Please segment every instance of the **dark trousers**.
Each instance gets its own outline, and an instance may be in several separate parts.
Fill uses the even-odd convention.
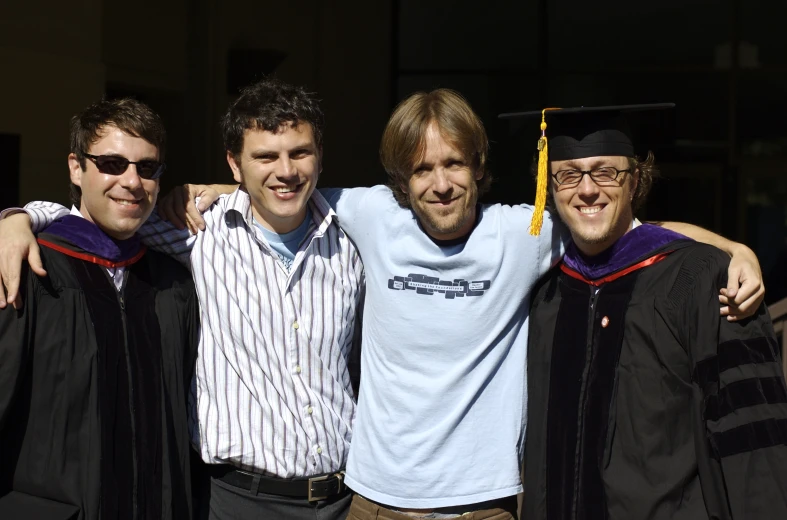
[[[343,493],[325,500],[309,502],[306,498],[294,498],[262,493],[255,494],[233,486],[210,476],[205,465],[200,461],[193,464],[194,470],[193,487],[195,520],[346,520],[352,500],[352,493],[348,490]]]

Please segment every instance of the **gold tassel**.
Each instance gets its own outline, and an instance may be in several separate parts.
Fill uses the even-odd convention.
[[[545,119],[545,111],[554,109],[550,108],[542,110],[542,118],[540,127],[542,134],[538,142],[538,148],[539,154],[537,170],[537,188],[534,212],[531,221],[529,233],[534,236],[539,236],[543,222],[543,214],[545,210],[548,186],[548,141],[545,132],[547,125]]]

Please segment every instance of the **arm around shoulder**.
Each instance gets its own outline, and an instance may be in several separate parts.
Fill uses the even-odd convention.
[[[725,252],[732,258],[728,270],[728,283],[720,292],[719,300],[723,306],[719,312],[731,322],[751,316],[763,302],[765,292],[760,265],[754,252],[744,244],[732,241],[712,232],[691,224],[676,222],[651,222],[658,225],[684,235],[696,241],[714,246]]]
[[[685,276],[675,285],[686,284],[675,292],[683,296],[680,306],[685,317],[681,327],[691,362],[694,397],[692,406],[695,423],[695,443],[701,484],[709,512],[732,518],[787,518],[787,394],[778,345],[766,309],[761,304],[754,316],[736,323],[729,322],[718,315],[715,293],[724,282],[726,263],[719,252],[693,257],[693,262],[684,264]]]
[[[25,259],[34,273],[40,276],[46,276],[47,274],[42,265],[39,248],[35,238],[30,228],[30,219],[26,213],[17,213],[0,220],[0,309],[4,309],[9,302],[18,310],[22,304],[22,298],[19,291],[21,276]]]

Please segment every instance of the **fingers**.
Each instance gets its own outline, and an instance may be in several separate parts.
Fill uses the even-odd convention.
[[[732,299],[730,306],[737,309],[733,314],[740,319],[746,318],[755,314],[763,301],[765,293],[761,278],[757,273],[743,270],[740,277],[740,287],[736,295]]]
[[[727,287],[721,290],[719,301],[723,306],[720,310],[720,314],[732,322],[741,320],[752,316],[757,312],[764,298],[764,290],[761,271],[756,255],[748,248],[743,246],[737,248],[731,259],[728,271],[728,278]]]
[[[43,266],[40,254],[40,248],[36,246],[31,246],[28,256],[28,263],[32,271],[37,275],[41,277],[47,276],[47,273]]]
[[[21,260],[20,260],[15,273],[13,269],[10,270],[11,274],[6,270],[6,275],[3,279],[3,284],[5,287],[7,304],[12,304],[15,309],[21,309],[22,298],[19,292],[20,271],[21,265]],[[6,267],[13,267],[10,265]]]
[[[182,187],[175,187],[172,191],[159,201],[159,215],[162,219],[170,222],[175,227],[181,230],[186,227],[185,223],[179,216],[177,211],[178,201],[182,196]]]
[[[5,288],[3,282],[1,274],[0,277],[0,309],[5,309],[7,305],[7,302],[5,292]]]
[[[34,262],[36,274],[46,275],[40,258],[38,245],[35,238],[30,229],[30,221],[28,215],[22,213],[12,215],[0,221],[0,284],[5,292],[0,299],[0,309],[12,304],[16,309],[20,309],[22,305],[22,298],[20,292],[20,281],[24,261]]]
[[[719,301],[723,305],[720,309],[720,316],[726,316],[728,321],[732,322],[742,320],[750,317],[756,314],[762,303],[764,298],[764,289],[760,288],[747,299],[739,303],[732,300],[722,300],[722,296],[719,297]],[[742,286],[740,293],[744,292],[745,288]]]
[[[738,293],[738,289],[742,274],[741,269],[733,266],[730,266],[728,274],[728,278],[726,290],[726,295],[730,298],[734,299]]]
[[[189,224],[189,228],[195,235],[198,230],[205,230],[205,224],[201,214],[201,211],[195,202],[195,197],[189,197],[184,207],[184,211],[186,219]],[[201,199],[199,203],[203,203]]]
[[[194,234],[205,229],[205,223],[202,214],[220,195],[217,191],[205,185],[197,185],[187,184],[173,189],[169,194],[159,201],[159,216],[173,224],[178,229],[188,228]],[[194,200],[199,197],[200,201],[199,206]]]
[[[205,224],[203,223],[196,222],[189,212],[187,214],[186,221],[186,225],[188,226],[190,231],[192,235],[195,235],[201,231],[205,229]],[[195,217],[200,219],[200,222],[202,222],[202,217]]]
[[[744,319],[755,315],[762,303],[764,298],[764,290],[758,291],[750,297],[739,304],[732,303],[730,307],[736,308],[736,312],[733,313],[735,318],[740,319]],[[734,319],[729,321],[735,321]]]
[[[18,292],[21,270],[23,259],[16,251],[10,251],[0,258],[0,276],[2,276],[2,282],[0,285],[0,290],[5,292],[0,298],[0,308],[4,308],[9,304],[13,304],[17,309]]]
[[[736,304],[740,306],[751,306],[755,301],[758,307],[764,297],[764,288],[759,277],[747,275],[741,278],[741,283],[740,288],[737,294],[733,296],[733,299]]]
[[[195,191],[192,198],[200,198],[199,208],[202,213],[220,197],[220,192],[211,186],[195,186]]]

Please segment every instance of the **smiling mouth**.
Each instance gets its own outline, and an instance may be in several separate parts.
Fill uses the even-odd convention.
[[[443,200],[427,201],[431,204],[437,205],[440,206],[446,206],[460,199],[462,197],[456,197],[449,199]]]
[[[595,206],[581,207],[577,207],[578,210],[584,215],[592,215],[598,213],[604,209],[605,205],[593,205]]]
[[[138,205],[141,201],[141,199],[133,200],[111,198],[112,200],[120,205],[125,206],[131,206]]]
[[[298,192],[302,189],[303,184],[292,186],[282,186],[270,188],[277,193],[282,193],[282,194]]]

